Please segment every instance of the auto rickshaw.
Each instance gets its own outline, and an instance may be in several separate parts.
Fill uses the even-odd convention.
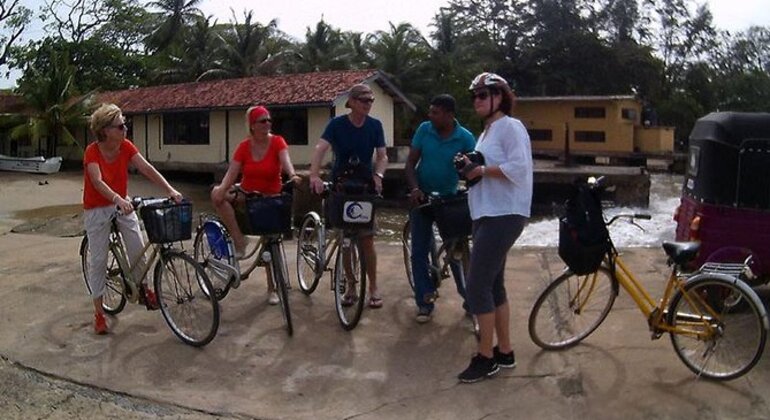
[[[697,268],[706,263],[739,264],[749,268],[746,280],[754,286],[770,282],[770,113],[717,112],[698,119],[689,137],[689,155],[680,204],[673,217],[677,223],[676,239],[681,241],[696,240],[701,242],[700,252],[692,268]]]

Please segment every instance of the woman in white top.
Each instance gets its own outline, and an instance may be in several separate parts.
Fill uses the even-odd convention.
[[[500,367],[514,368],[515,361],[509,335],[510,313],[504,283],[504,273],[507,253],[520,235],[530,213],[533,184],[533,171],[530,142],[526,129],[520,121],[510,117],[515,98],[507,82],[501,77],[492,73],[482,73],[474,79],[469,89],[472,93],[474,109],[484,122],[484,130],[477,141],[476,150],[484,156],[484,165],[478,165],[465,158],[466,166],[462,169],[467,179],[481,178],[469,191],[469,205],[473,226],[473,244],[467,282],[467,300],[471,313],[477,316],[480,329],[480,338],[477,355],[473,357],[469,366],[457,377],[463,382],[474,382],[496,374]],[[498,344],[493,347],[496,334]]]

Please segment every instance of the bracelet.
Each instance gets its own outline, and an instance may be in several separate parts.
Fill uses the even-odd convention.
[[[487,166],[483,165],[481,167],[481,176],[484,176],[486,171],[486,167]]]
[[[384,179],[384,175],[383,173],[376,172],[373,174],[381,179]]]

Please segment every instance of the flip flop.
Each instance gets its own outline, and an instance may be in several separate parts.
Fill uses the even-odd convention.
[[[368,306],[373,309],[377,309],[382,307],[383,305],[383,299],[380,297],[375,295],[370,297],[368,302]]]

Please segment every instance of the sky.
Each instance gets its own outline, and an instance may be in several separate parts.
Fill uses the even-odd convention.
[[[264,24],[275,18],[278,22],[278,28],[299,40],[303,40],[308,27],[314,27],[322,18],[329,24],[342,30],[366,33],[389,29],[389,23],[409,22],[427,37],[433,29],[430,25],[433,18],[440,8],[448,4],[448,0],[288,0],[281,1],[249,0],[204,0],[199,4],[204,14],[213,16],[221,23],[231,21],[234,12],[239,21],[243,21],[243,12],[248,9],[253,10],[256,20]],[[708,2],[717,28],[733,31],[745,30],[752,25],[770,26],[770,0],[698,0]],[[42,26],[33,24],[31,30],[25,34],[27,39],[43,37],[44,33]],[[17,71],[8,80],[2,75],[0,79],[0,88],[14,87]],[[21,0],[27,7],[37,8],[44,0]]]

